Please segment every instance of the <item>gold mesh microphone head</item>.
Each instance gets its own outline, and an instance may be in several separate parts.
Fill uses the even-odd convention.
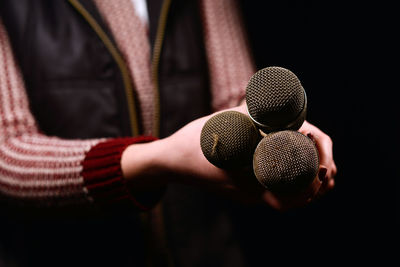
[[[260,141],[255,151],[253,159],[253,169],[256,177],[261,184],[269,190],[275,192],[284,192],[288,193],[302,190],[310,184],[316,176],[319,166],[319,158],[317,149],[311,139],[296,131],[287,130],[285,131],[275,132],[267,135]]]
[[[249,115],[260,128],[266,132],[270,132],[289,129],[296,130],[300,128],[305,119],[306,113],[307,100],[304,89],[296,75],[289,70],[279,67],[267,67],[256,72],[251,78],[246,89],[246,100]]]
[[[219,113],[210,118],[203,127],[201,134],[200,142],[202,151],[207,160],[219,168],[230,169],[240,168],[247,165],[251,165],[252,158],[255,148],[261,137],[258,130],[250,118],[246,115],[242,113],[234,111],[224,111],[226,112]]]

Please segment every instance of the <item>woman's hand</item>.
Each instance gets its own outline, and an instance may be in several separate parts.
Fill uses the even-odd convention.
[[[333,144],[331,139],[329,136],[313,125],[305,121],[299,131],[313,140],[318,150],[320,162],[319,169],[317,176],[307,189],[294,195],[277,195],[268,191],[264,195],[264,200],[271,205],[275,209],[284,211],[293,208],[303,206],[310,202],[314,199],[323,195],[334,187],[335,183],[334,178],[337,172],[337,169],[333,157]]]
[[[337,168],[334,161],[333,156],[333,143],[330,137],[315,126],[305,121],[299,131],[313,140],[319,152],[320,163],[319,170],[319,174],[321,181],[322,179],[321,187],[318,192],[318,195],[321,195],[334,188],[335,182],[334,178],[335,178],[337,172]]]
[[[333,159],[331,138],[306,121],[299,131],[313,139],[317,146],[320,156],[320,164],[318,176],[307,190],[296,195],[286,196],[278,196],[264,189],[254,177],[252,169],[246,169],[239,171],[226,171],[210,164],[203,154],[200,145],[200,136],[203,125],[213,114],[194,121],[188,124],[169,137],[149,143],[130,145],[123,154],[121,164],[124,175],[135,190],[149,190],[153,188],[171,183],[180,183],[193,185],[225,195],[244,202],[263,202],[276,209],[283,210],[304,205],[316,196],[323,194],[334,186],[334,177],[336,173],[336,167]],[[247,108],[243,104],[235,108],[229,109],[245,113]]]
[[[208,119],[215,114],[200,118],[188,124],[169,137],[149,143],[134,144],[130,146],[124,151],[121,161],[121,165],[124,176],[135,191],[140,190],[150,190],[171,183],[178,183],[196,186],[244,201],[254,201],[254,199],[261,200],[264,190],[253,175],[252,170],[236,172],[229,172],[212,165],[205,157],[202,152],[200,145],[200,137],[203,126]],[[247,108],[243,105],[230,109],[245,113]],[[243,188],[254,186],[258,190],[256,195],[252,190],[243,190]]]

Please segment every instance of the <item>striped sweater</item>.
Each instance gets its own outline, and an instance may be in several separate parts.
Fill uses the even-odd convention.
[[[72,203],[105,202],[127,199],[143,209],[147,208],[137,202],[127,191],[120,165],[120,158],[123,151],[128,145],[138,142],[148,142],[155,139],[151,137],[108,138],[85,140],[67,140],[52,136],[48,136],[40,131],[31,112],[22,77],[14,59],[6,31],[0,20],[0,197],[22,202],[48,206],[68,204]],[[237,100],[243,96],[244,87],[248,79],[254,71],[237,11],[231,0],[218,1],[202,0],[207,58],[209,62],[213,105],[216,110],[237,104]],[[138,23],[130,14],[122,11],[125,5],[113,5],[114,1],[96,0],[99,9],[108,11],[103,13],[124,56],[133,77],[150,75],[151,71],[143,72],[143,68],[150,68],[150,58],[138,60],[134,57],[147,55],[141,51],[132,51],[132,42],[142,44],[149,43],[137,38],[148,38],[133,35],[132,27],[121,27],[121,25],[134,25]],[[152,89],[151,78],[135,80],[142,109],[142,119],[147,120],[152,110],[151,99],[147,91]],[[119,13],[125,14],[126,24],[118,23]],[[142,62],[142,69],[135,66],[132,62]],[[134,9],[129,0],[122,0],[127,5]],[[145,134],[151,134],[151,130],[145,130]],[[145,52],[150,49],[138,47]]]

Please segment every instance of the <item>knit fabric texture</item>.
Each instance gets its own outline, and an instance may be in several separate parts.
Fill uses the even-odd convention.
[[[0,196],[26,203],[35,203],[46,206],[66,205],[71,203],[117,201],[123,199],[129,199],[137,206],[143,209],[147,209],[127,192],[120,168],[120,157],[127,145],[137,142],[147,142],[154,139],[147,137],[111,139],[68,140],[46,135],[40,131],[29,107],[29,103],[20,71],[13,56],[8,37],[0,18]],[[237,105],[244,96],[246,83],[255,70],[252,62],[237,5],[234,0],[201,0],[201,6],[205,39],[205,45],[210,72],[213,108],[217,110]],[[151,136],[154,111],[154,102],[155,98],[154,85],[151,79],[150,47],[147,26],[137,17],[130,0],[111,1],[105,0],[94,0],[111,30],[130,71],[138,95],[144,129],[143,134]]]
[[[79,140],[64,140],[57,137],[47,136],[41,133],[29,108],[29,104],[21,75],[14,59],[5,29],[0,20],[0,193],[4,196],[30,203],[32,202],[42,205],[62,205],[71,203],[91,201],[82,176],[82,162],[92,146],[105,139]]]
[[[123,176],[120,162],[123,151],[130,145],[136,143],[150,142],[156,140],[154,137],[140,136],[139,137],[127,138],[117,138],[102,142],[96,145],[88,152],[84,161],[82,175],[85,181],[85,185],[90,193],[90,195],[95,201],[104,203],[105,205],[116,202],[129,201],[141,210],[147,210],[151,208],[140,202],[132,195],[126,183],[126,180]]]
[[[209,72],[212,97],[212,108],[216,111],[238,105],[245,95],[245,89],[248,81],[255,71],[254,63],[252,58],[236,0],[200,0],[201,13],[204,32],[206,53],[209,67]],[[155,113],[155,86],[151,78],[151,56],[147,25],[142,21],[134,11],[131,0],[110,1],[106,0],[94,0],[117,41],[119,49],[127,63],[135,84],[141,109],[144,134],[151,135],[153,130],[153,124]]]

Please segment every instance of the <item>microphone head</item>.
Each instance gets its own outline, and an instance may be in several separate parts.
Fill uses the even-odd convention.
[[[267,135],[260,141],[255,151],[253,159],[253,169],[256,177],[261,184],[269,190],[273,192],[286,193],[291,193],[298,192],[305,188],[313,181],[317,174],[319,166],[319,155],[316,147],[311,139],[296,131],[287,130],[285,131],[275,132]]]
[[[289,70],[281,67],[267,67],[256,72],[250,79],[246,89],[246,100],[249,115],[262,130],[266,132],[270,132],[289,129],[296,130],[300,128],[305,119],[306,113],[306,107],[307,101],[304,89],[296,75]]]
[[[259,140],[262,138],[258,130],[250,118],[246,115],[242,113],[234,111],[224,111],[226,112],[219,113],[210,118],[205,124],[202,129],[200,141],[202,152],[209,162],[220,168],[227,169],[236,169],[247,165],[251,166],[252,156]]]

